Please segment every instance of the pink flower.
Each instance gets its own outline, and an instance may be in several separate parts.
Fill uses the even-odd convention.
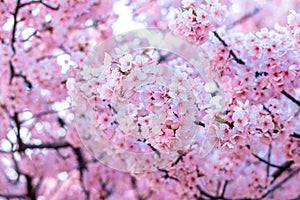
[[[258,128],[259,128],[264,132],[270,131],[275,128],[273,121],[272,122],[272,117],[270,115],[266,115],[268,116],[265,116],[259,119],[258,122]]]
[[[135,57],[135,63],[138,67],[142,68],[147,62],[148,59],[142,56],[139,55]]]
[[[133,58],[131,54],[127,54],[121,58],[120,59],[120,64],[121,64],[120,68],[122,72],[126,72],[130,70],[131,70],[131,69],[133,65]]]
[[[197,18],[196,16],[197,23],[198,22],[203,23],[207,23],[209,22],[208,18],[208,14],[205,10],[198,8],[196,11]]]
[[[244,136],[240,134],[236,134],[232,136],[230,140],[233,144],[238,145],[243,145],[247,144],[247,138]]]
[[[112,121],[113,121],[111,116],[110,116],[106,114],[100,114],[99,116],[98,114],[97,121],[100,125],[101,128],[104,129],[105,129],[111,126]]]
[[[145,79],[146,81],[147,75],[147,74],[143,72],[143,71],[138,68],[134,70],[130,72],[131,73],[127,76],[126,81],[127,83],[126,84],[133,86],[138,86],[140,82],[144,81]]]
[[[240,131],[243,131],[244,130],[246,125],[248,124],[248,120],[247,113],[241,109],[237,107],[236,108],[233,114],[232,119],[234,122],[234,128]]]

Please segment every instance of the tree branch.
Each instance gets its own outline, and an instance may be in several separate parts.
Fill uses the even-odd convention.
[[[174,177],[169,175],[169,171],[165,169],[160,169],[158,170],[165,173],[165,176],[164,174],[163,178],[168,179],[168,178],[178,182],[180,182],[178,178]]]
[[[84,185],[83,175],[84,177],[83,171],[87,169],[86,164],[86,162],[83,156],[81,149],[78,147],[76,148],[72,147],[72,149],[74,153],[76,156],[78,164],[78,167],[80,175],[80,183],[83,190],[85,194],[87,200],[88,199],[89,199],[90,194],[89,193],[89,192]]]
[[[10,69],[10,79],[9,84],[12,84],[12,81],[14,77],[18,77],[22,78],[26,85],[27,85],[28,89],[32,89],[33,85],[32,84],[27,78],[27,76],[26,76],[21,73],[16,73],[13,65],[11,61],[9,61]]]
[[[34,144],[28,144],[22,143],[19,148],[19,151],[24,151],[27,149],[42,149],[46,148],[55,149],[57,150],[61,148],[71,148],[76,157],[78,164],[78,168],[80,175],[80,180],[81,186],[86,196],[86,199],[89,199],[89,191],[85,188],[83,180],[83,175],[84,177],[83,171],[87,169],[85,160],[81,150],[79,147],[74,147],[69,143],[65,141],[58,141],[60,142],[47,143],[43,143],[38,145]],[[33,192],[30,197],[34,197],[34,196]],[[30,181],[30,179],[27,180]]]
[[[290,136],[295,138],[300,139],[300,134],[296,133],[291,134]]]
[[[269,166],[281,169],[282,167],[283,166],[279,166],[271,163],[261,158],[255,154],[252,154],[252,155],[262,162],[268,165]]]
[[[27,144],[23,143],[21,148],[20,151],[24,151],[26,149],[39,149],[50,148],[55,149],[71,147],[72,149],[72,147],[69,143],[64,141],[59,141],[61,142],[49,143],[43,143],[38,145],[34,144]]]
[[[280,187],[286,182],[298,173],[300,172],[300,168],[298,168],[298,169],[291,173],[284,179],[277,184],[272,188],[262,195],[260,199],[262,199],[266,197],[270,194],[274,192],[274,191]]]
[[[269,164],[271,159],[272,144],[270,144],[269,147],[268,151],[268,155],[267,159],[269,160],[267,160]],[[267,165],[267,170],[266,168],[267,173],[267,177],[269,177],[270,169],[270,165]]]
[[[27,196],[32,200],[36,200],[37,198],[36,190],[35,189],[32,182],[32,177],[29,175],[25,174],[27,189]]]
[[[17,18],[21,2],[21,0],[17,0],[17,3],[14,11],[13,16],[14,21],[12,30],[11,43],[11,47],[13,51],[14,55],[16,51],[14,46],[15,40],[16,42],[15,38],[17,26]]]
[[[241,59],[237,57],[235,53],[234,53],[232,49],[228,49],[229,46],[228,45],[220,36],[216,31],[213,31],[214,36],[223,44],[223,46],[229,50],[229,53],[237,63],[241,65],[245,65],[245,62]]]
[[[225,193],[227,185],[228,185],[228,181],[226,179],[223,186],[223,189],[220,197],[223,198],[224,198]]]
[[[287,161],[281,165],[280,168],[273,173],[272,176],[274,179],[273,178],[272,183],[284,172],[289,169],[294,162],[295,161]]]
[[[25,120],[20,121],[20,124],[22,124],[27,121],[30,120],[34,119],[35,118],[39,118],[46,115],[54,114],[58,114],[60,112],[65,111],[71,109],[71,107],[57,111],[55,110],[44,111],[39,113],[33,114],[34,115],[30,118]]]
[[[300,107],[300,101],[296,99],[284,90],[282,90],[281,93],[289,99],[298,106]]]
[[[229,200],[229,199],[219,196],[214,196],[208,193],[201,188],[200,185],[196,185],[196,187],[200,193],[202,195],[211,199],[216,199]]]
[[[205,127],[205,124],[203,122],[199,121],[194,121],[195,124],[200,126]]]
[[[107,181],[103,181],[101,177],[99,180],[101,187],[101,188],[105,194],[100,196],[100,198],[101,200],[105,200],[109,198],[108,197],[112,195],[113,191],[111,187],[110,190],[107,186]]]
[[[55,7],[52,6],[46,3],[41,0],[35,0],[37,1],[32,1],[24,3],[23,3],[18,7],[20,8],[33,4],[41,4],[48,8],[52,10],[58,10],[60,6],[61,5],[59,5]]]

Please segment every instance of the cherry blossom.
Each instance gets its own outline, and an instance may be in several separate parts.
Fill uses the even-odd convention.
[[[160,1],[143,0],[129,1],[88,0],[48,1],[2,0],[0,6],[0,199],[209,199],[299,199],[300,145],[299,109],[300,105],[300,62],[300,26],[299,1],[204,0]],[[188,49],[181,48],[175,52],[150,47],[140,48],[145,41],[130,40],[127,44],[135,44],[137,48],[128,49],[124,44],[113,50],[109,44],[100,52],[95,51],[95,47],[121,32],[140,27],[157,28],[174,33],[177,38],[183,38]],[[197,62],[180,54],[186,52],[204,55],[205,59]],[[95,59],[87,65],[86,59],[91,57]],[[119,171],[126,166],[129,170],[125,172]],[[112,161],[115,168],[108,167]],[[101,61],[101,65],[93,66]]]

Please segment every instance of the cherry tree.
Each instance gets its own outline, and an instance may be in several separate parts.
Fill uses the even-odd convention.
[[[94,0],[70,0],[66,1],[48,0],[0,0],[0,7],[0,154],[0,199],[296,199],[300,198],[300,129],[298,125],[300,108],[300,13],[300,6],[297,0],[250,1],[210,0],[154,1],[150,0],[122,1]],[[122,18],[121,8],[125,8],[130,12],[131,22],[147,28],[155,28],[174,35],[182,46],[170,50],[154,48],[138,48],[146,45],[130,37],[124,42],[136,47],[125,51],[119,41],[120,46],[113,45],[111,38],[118,38],[116,26],[126,28],[127,24],[117,24]],[[200,62],[193,62],[193,56],[200,56]],[[156,46],[171,45],[167,40]]]

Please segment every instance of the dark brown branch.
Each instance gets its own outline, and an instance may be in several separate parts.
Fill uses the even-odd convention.
[[[270,163],[271,161],[270,162],[271,158],[272,144],[270,144],[269,147],[268,151],[268,155],[267,160],[268,158],[267,162]],[[269,177],[270,171],[270,165],[267,165],[266,172],[267,170],[267,177]]]
[[[179,156],[178,157],[175,162],[173,162],[171,166],[172,166],[172,167],[176,165],[181,161],[183,162],[183,156],[185,155],[182,151],[178,151]]]
[[[98,199],[103,200],[109,199],[107,198],[112,195],[113,191],[113,190],[112,188],[108,188],[107,185],[107,181],[108,183],[107,179],[106,181],[101,180],[103,179],[101,177],[99,180],[101,187],[102,191],[103,189],[104,194],[100,196],[101,197]]]
[[[284,172],[289,169],[294,162],[295,161],[285,161],[287,162],[283,163],[284,164],[280,166],[280,168],[273,173],[272,176],[274,179],[273,178],[272,183]]]
[[[24,151],[26,149],[41,149],[48,148],[57,149],[62,148],[73,147],[70,144],[64,141],[59,141],[61,142],[47,143],[43,143],[38,145],[34,144],[27,144],[23,143],[21,148],[20,151]]]
[[[160,56],[157,62],[157,63],[161,63],[167,60],[168,58],[169,57],[173,54],[169,53],[165,55],[161,55],[161,51],[159,55],[160,55]]]
[[[20,9],[31,4],[35,4],[39,3],[52,10],[58,10],[60,6],[61,5],[54,7],[46,3],[41,0],[31,1],[32,2],[21,3],[21,0],[17,0],[16,6],[14,12],[12,13],[14,22],[13,25],[11,39],[11,47],[13,51],[14,55],[16,52],[16,48],[15,50],[14,44],[16,41],[16,35],[18,20],[17,22],[18,14]]]
[[[228,45],[220,36],[216,31],[213,31],[214,36],[221,42],[223,46],[227,48],[228,46]]]
[[[153,151],[158,155],[159,158],[161,155],[160,151],[154,147],[151,143],[146,143],[151,149]]]
[[[196,187],[200,193],[202,195],[211,199],[216,199],[229,200],[229,199],[219,196],[214,196],[208,193],[201,188],[200,185],[196,185]],[[196,198],[199,199],[203,199],[201,198]]]
[[[11,86],[12,82],[12,81],[15,75],[15,72],[14,67],[11,61],[9,61],[10,71],[10,78],[9,83]]]
[[[166,179],[171,179],[175,181],[180,182],[178,178],[174,177],[169,175],[169,171],[165,169],[160,169],[158,170],[165,173],[164,177],[163,175],[162,177]]]
[[[58,56],[66,54],[67,53],[60,53],[56,55],[48,55],[42,56],[36,59],[37,62],[39,62],[45,59],[56,59]]]
[[[21,77],[24,81],[27,86],[28,89],[32,89],[33,86],[31,82],[26,78],[28,77],[20,73],[16,74],[15,73],[15,77]]]
[[[261,76],[268,76],[268,73],[263,71],[264,72],[260,72],[256,71],[255,74],[255,78],[257,78]]]
[[[199,121],[194,121],[195,124],[200,126],[205,127],[205,124],[203,122]]]
[[[11,41],[11,45],[14,55],[16,51],[14,45],[14,44],[16,40],[15,38],[17,27],[17,18],[21,2],[21,0],[17,0],[17,3],[14,11],[13,16],[14,21],[12,31]]]
[[[21,125],[19,120],[19,116],[17,112],[16,111],[12,117],[13,122],[14,121],[17,131],[16,135],[17,139],[17,142],[19,146],[19,148],[22,148],[23,142],[20,135]]]
[[[39,118],[46,115],[51,114],[56,114],[60,111],[51,110],[50,111],[46,111],[35,114],[30,118],[25,120],[20,121],[21,125],[22,124],[27,121],[35,118]]]
[[[27,196],[32,200],[36,200],[37,198],[36,190],[33,185],[32,181],[32,177],[29,175],[25,174],[27,189]]]
[[[87,169],[86,164],[86,162],[82,153],[81,149],[78,146],[77,148],[73,147],[70,143],[63,141],[58,141],[60,142],[47,143],[43,143],[38,145],[34,144],[29,144],[21,143],[20,148],[19,146],[19,151],[23,151],[27,149],[42,149],[46,148],[55,149],[57,150],[61,148],[71,148],[75,155],[78,163],[78,168],[80,175],[80,180],[81,186],[86,196],[86,199],[89,199],[89,193],[87,189],[85,187],[83,182],[83,178],[84,174],[82,173]]]
[[[137,189],[137,181],[135,177],[131,175],[130,178],[131,185],[134,190]]]
[[[223,186],[223,189],[220,197],[223,198],[225,194],[226,188],[228,184],[228,182],[226,179]]]
[[[272,114],[272,113],[263,103],[263,110],[264,110],[270,114]]]
[[[21,40],[21,42],[25,42],[29,41],[32,37],[36,35],[38,32],[36,29],[34,32],[25,39]]]
[[[241,59],[237,57],[235,53],[234,53],[232,49],[228,49],[229,46],[228,45],[220,36],[216,31],[213,31],[214,36],[221,42],[223,46],[229,50],[229,53],[238,64],[245,65],[245,62]]]
[[[291,173],[285,178],[274,186],[272,188],[262,195],[260,199],[263,199],[280,187],[286,182],[294,176],[298,174],[300,172],[300,168],[298,168],[298,169]]]
[[[281,169],[282,167],[283,166],[279,166],[271,163],[261,158],[255,154],[252,154],[252,155],[262,162],[268,165],[269,166]]]
[[[32,1],[24,3],[23,2],[20,6],[20,8],[33,4],[41,4],[48,8],[52,10],[58,10],[60,6],[61,5],[59,5],[55,7],[52,6],[46,3],[41,0],[35,0],[37,1]]]
[[[84,181],[83,179],[84,173],[83,175],[84,170],[86,170],[87,169],[86,164],[86,162],[83,156],[81,149],[79,147],[77,148],[72,147],[72,149],[74,153],[76,156],[78,164],[78,167],[80,175],[80,183],[83,190],[85,194],[87,200],[88,200],[90,195],[89,192],[84,185]]]
[[[284,90],[282,90],[281,93],[289,99],[298,106],[300,107],[300,101],[296,99]]]
[[[300,134],[296,133],[291,134],[290,136],[295,138],[300,139]]]
[[[16,73],[13,65],[11,61],[9,61],[11,75],[10,76],[10,80],[9,84],[11,84],[14,77],[18,77],[22,78],[25,83],[26,84],[28,89],[32,89],[33,85],[32,84],[27,78],[27,76],[26,76],[21,73]]]

